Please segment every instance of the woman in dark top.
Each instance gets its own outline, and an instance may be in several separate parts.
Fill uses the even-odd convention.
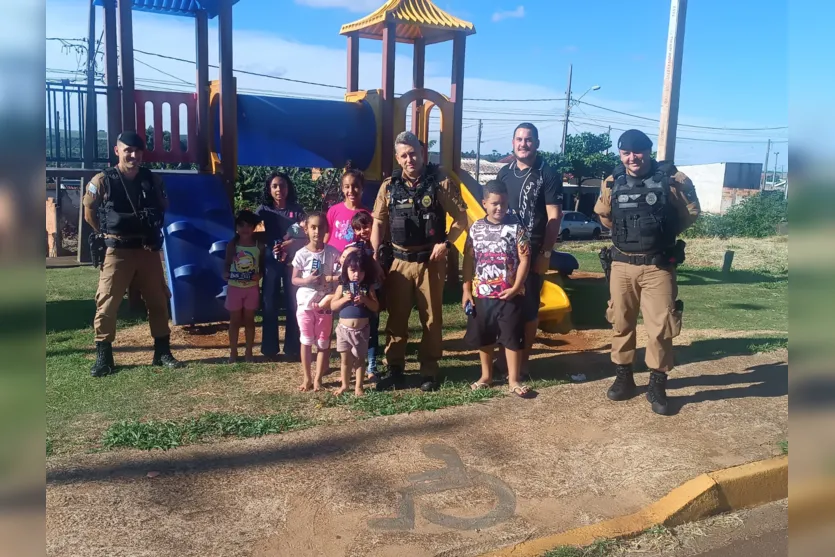
[[[292,268],[290,265],[296,250],[306,243],[305,239],[285,239],[289,229],[304,220],[304,209],[298,204],[295,186],[289,176],[280,172],[274,172],[265,180],[262,203],[255,212],[262,220],[264,228],[264,242],[267,250],[262,289],[263,296],[262,313],[263,319],[261,353],[273,359],[279,354],[278,321],[280,307],[284,307],[285,330],[284,354],[288,359],[298,360],[300,356],[300,336],[295,314],[295,298],[291,281]]]

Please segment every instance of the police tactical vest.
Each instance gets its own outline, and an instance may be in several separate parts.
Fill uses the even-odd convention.
[[[656,254],[676,244],[677,214],[670,200],[669,178],[677,171],[672,163],[653,161],[653,171],[648,178],[641,179],[627,175],[623,165],[618,165],[613,172],[614,182],[611,193],[612,219],[612,240],[617,249],[624,253],[635,253]]]
[[[103,233],[118,236],[141,236],[149,232],[138,215],[144,210],[162,211],[157,193],[153,185],[153,176],[150,170],[141,167],[134,180],[124,180],[116,167],[105,169],[104,176],[106,196],[99,208],[99,219]]]
[[[409,187],[399,170],[394,172],[388,186],[390,223],[392,243],[401,247],[418,247],[441,242],[446,239],[446,218],[445,213],[437,198],[439,186],[436,166],[428,164],[423,176],[415,187]]]

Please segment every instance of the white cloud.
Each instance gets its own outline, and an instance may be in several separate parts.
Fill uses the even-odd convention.
[[[346,80],[346,58],[344,49],[293,41],[271,32],[235,28],[234,37],[234,68],[306,81],[344,85]],[[561,139],[563,102],[488,102],[466,101],[464,107],[463,151],[475,150],[478,118],[483,118],[482,153],[510,151],[512,129],[521,121],[531,121],[540,128],[543,150],[557,150]],[[191,19],[134,12],[135,48],[164,55],[194,60],[194,27]],[[490,76],[466,74],[464,93],[465,98],[564,98],[562,79],[553,80],[553,87],[515,81],[503,70],[497,69]],[[175,77],[163,74],[138,62],[135,67],[138,89],[176,89],[190,92],[194,90],[195,69],[193,65],[137,53],[137,59]],[[681,164],[719,161],[762,162],[766,145],[725,144],[685,141],[678,144],[677,159]],[[87,32],[87,0],[50,1],[46,13],[46,37],[84,38]],[[581,131],[604,133],[610,122],[614,129],[611,136],[615,141],[623,128],[636,127],[657,135],[658,123],[644,121],[634,126],[635,119],[581,105],[573,109],[569,134]],[[289,94],[312,98],[342,99],[344,91],[237,73],[238,89],[245,95],[256,89],[262,94]],[[360,89],[380,89],[382,58],[378,43],[363,41],[360,56]],[[591,93],[584,100],[620,111],[657,119],[656,99],[648,99],[646,103],[633,104]],[[450,60],[427,62],[426,86],[447,95],[450,91]],[[411,51],[406,45],[397,44],[395,91],[404,92],[410,89],[412,68]],[[79,66],[75,53],[62,52],[59,42],[48,42],[46,49],[46,66],[53,69],[76,70]],[[678,121],[706,126],[753,127],[764,124],[757,122],[721,121],[681,114]],[[679,136],[724,139],[750,139],[752,134],[731,136],[722,133],[679,128]],[[210,62],[216,65],[218,57],[216,20],[210,23]],[[99,102],[99,128],[104,129],[106,120],[104,102]],[[601,82],[604,94],[609,89],[609,83]],[[217,70],[211,69],[210,78],[217,79]],[[161,80],[167,83],[152,83],[147,80]],[[98,28],[102,29],[100,10]],[[430,137],[439,138],[436,131]],[[469,40],[478,41],[477,35]]]
[[[505,19],[514,18],[525,18],[525,9],[523,5],[519,5],[515,10],[503,11],[499,11],[495,12],[492,16],[492,22],[499,22]]]
[[[342,8],[352,12],[363,13],[370,13],[381,6],[381,0],[295,0],[296,4],[307,6],[314,8]]]

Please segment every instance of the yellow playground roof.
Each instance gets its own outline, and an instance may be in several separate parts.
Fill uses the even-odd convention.
[[[385,22],[396,21],[396,41],[401,42],[412,43],[419,38],[424,38],[427,44],[442,42],[452,39],[456,33],[470,35],[476,32],[473,24],[457,18],[440,9],[430,0],[387,0],[385,4],[369,15],[357,21],[343,25],[339,34],[358,33],[360,37],[381,40]]]

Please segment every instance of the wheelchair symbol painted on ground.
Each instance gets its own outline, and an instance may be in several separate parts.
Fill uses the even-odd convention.
[[[397,517],[371,519],[368,523],[371,528],[382,530],[410,530],[415,528],[415,496],[438,493],[450,490],[475,487],[487,488],[496,496],[497,504],[491,511],[480,517],[464,518],[452,516],[441,513],[429,506],[421,505],[421,516],[430,522],[445,527],[461,530],[472,530],[488,528],[510,519],[515,514],[516,502],[515,494],[509,486],[496,477],[465,467],[458,454],[453,448],[438,444],[429,444],[422,448],[423,453],[430,458],[443,461],[447,467],[413,475],[408,478],[411,485],[398,491],[399,501]]]

